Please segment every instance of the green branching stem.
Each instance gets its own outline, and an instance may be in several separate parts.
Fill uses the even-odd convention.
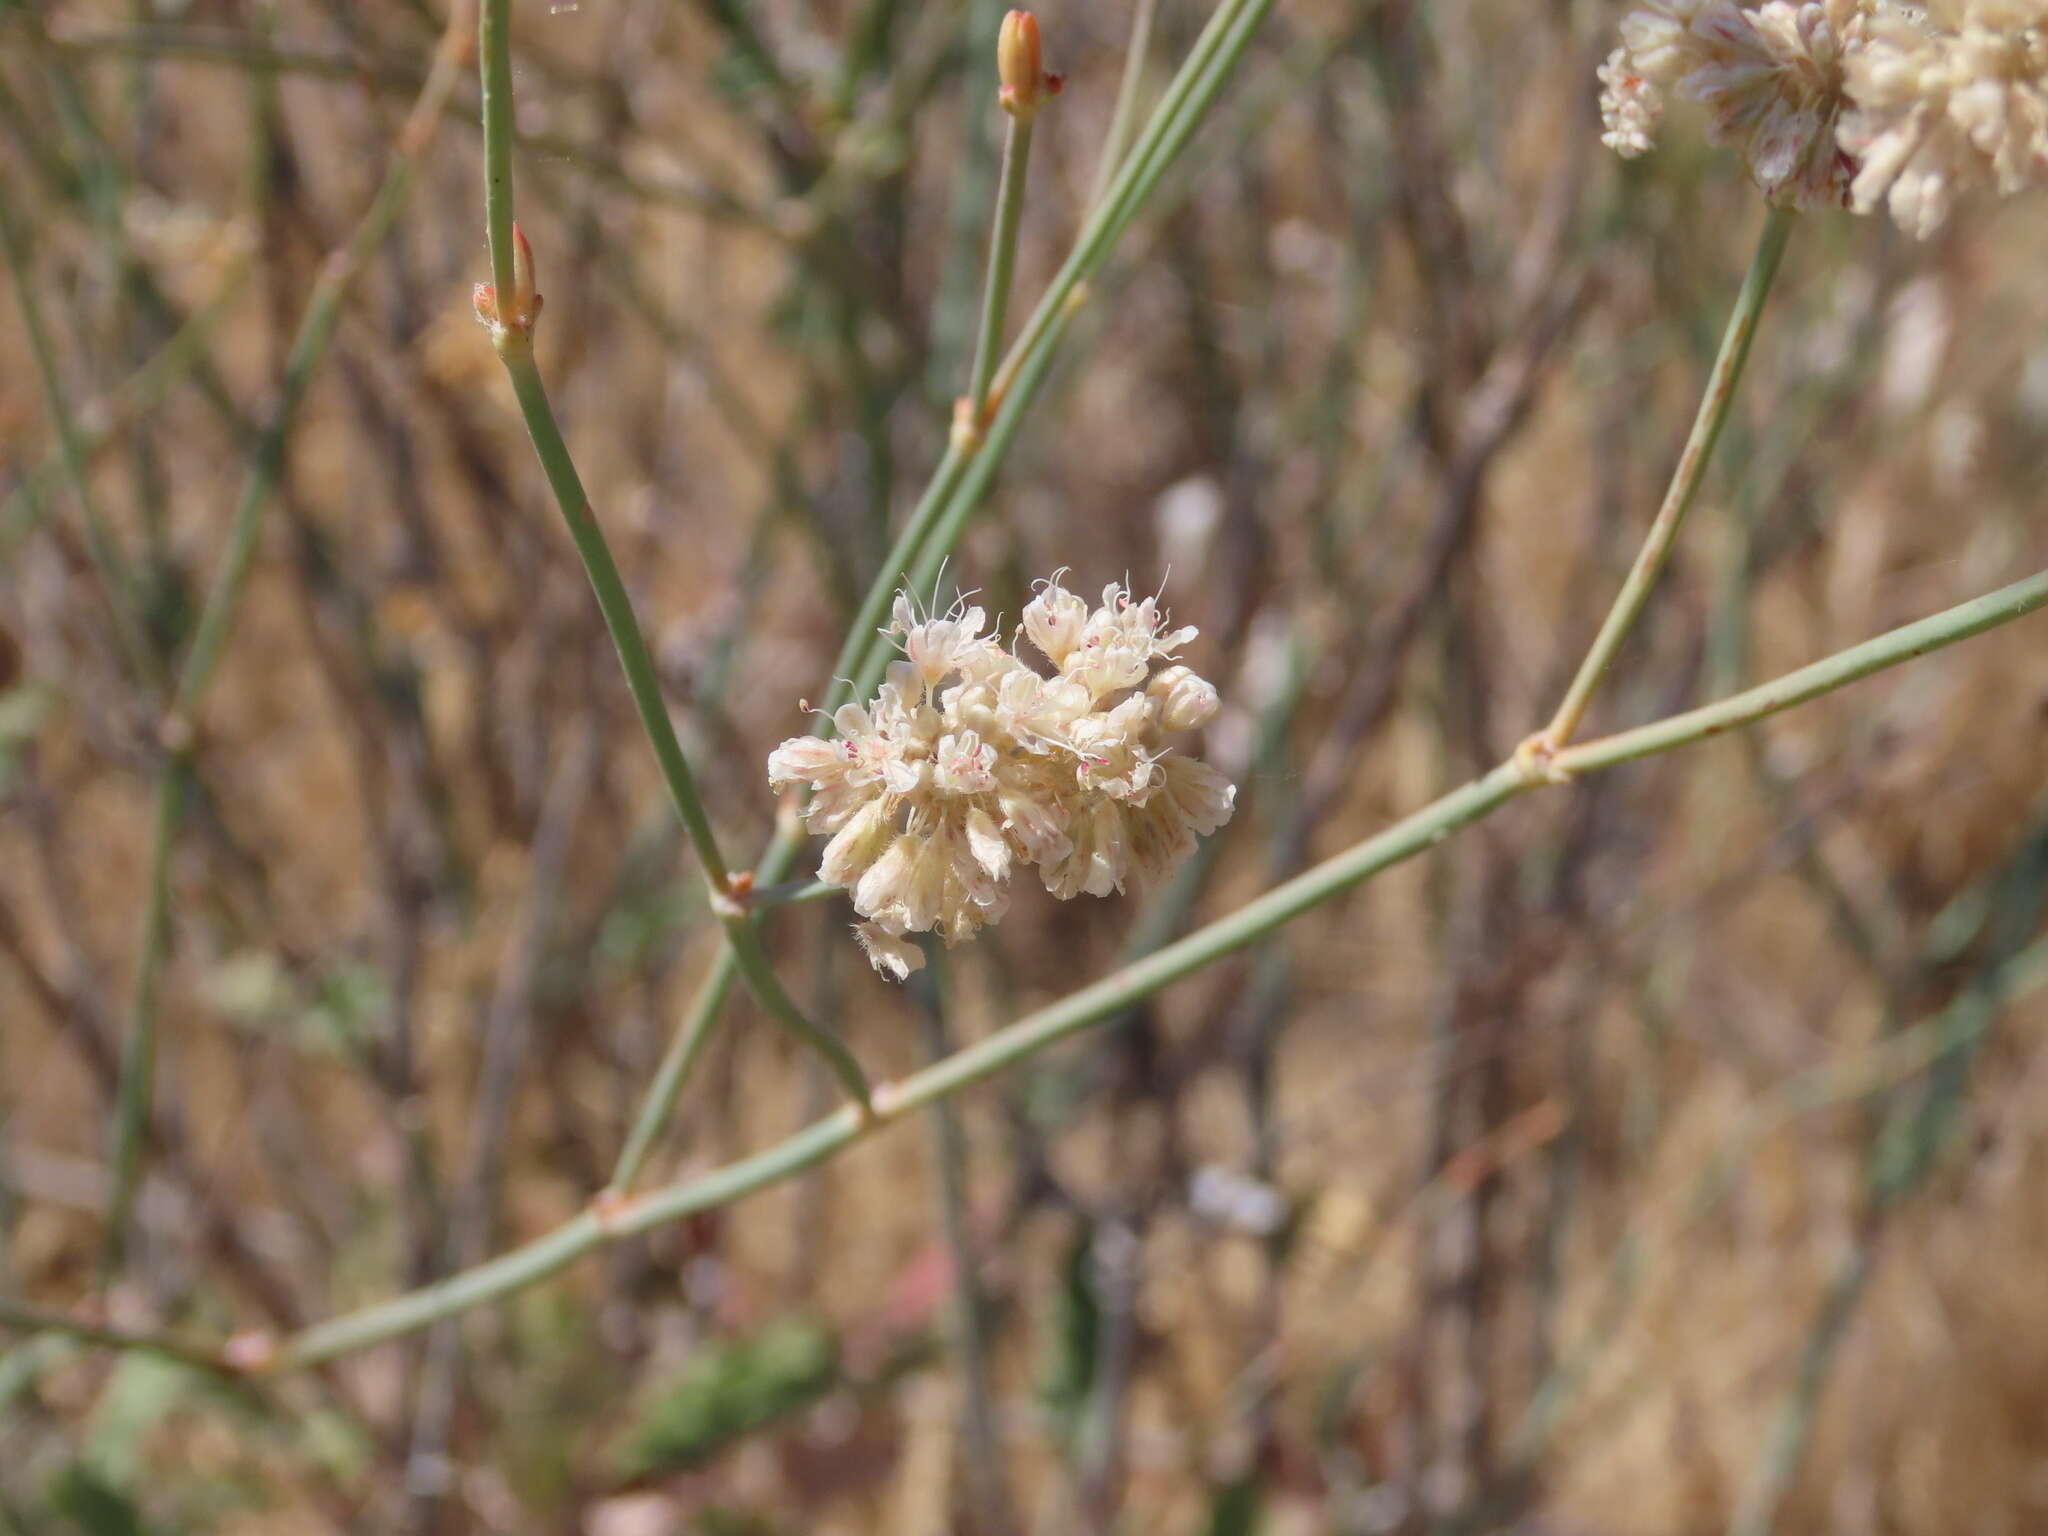
[[[609,1192],[619,1194],[631,1190],[669,1119],[682,1089],[709,1039],[711,1031],[737,973],[736,958],[729,944],[721,946],[667,1047],[636,1113],[607,1185]]]
[[[1049,370],[1076,306],[1071,304],[1040,337],[1034,349],[1023,357],[1003,391],[1000,404],[979,448],[963,467],[953,491],[938,510],[930,536],[905,576],[913,591],[928,592],[937,584],[944,562],[963,535],[968,520],[983,501]],[[852,676],[859,697],[867,697],[880,682],[890,656],[888,647],[877,645]]]
[[[389,1339],[530,1285],[605,1243],[737,1200],[815,1165],[886,1122],[985,1080],[1264,936],[1388,868],[1431,848],[1520,795],[1551,781],[1540,769],[1513,759],[1214,922],[876,1093],[873,1118],[848,1105],[768,1149],[707,1174],[630,1198],[617,1188],[587,1211],[531,1243],[438,1284],[320,1325],[283,1342],[273,1358],[280,1368],[302,1368]],[[1768,684],[1653,726],[1557,754],[1552,775],[1587,772],[1699,742],[2020,617],[2048,604],[2048,570],[1885,635]]]
[[[1724,425],[1750,351],[1760,316],[1781,260],[1794,216],[1788,209],[1771,209],[1724,333],[1699,409],[1663,501],[1622,588],[1544,735],[1551,750],[1562,749],[1570,740],[1669,559],[1681,525],[1696,496]]]
[[[533,443],[603,617],[644,732],[653,747],[668,792],[716,898],[729,887],[729,873],[662,695],[659,677],[609,545],[589,502],[553,413],[532,354],[530,333],[514,325],[501,323],[493,335]]]
[[[494,291],[501,296],[514,292],[514,272],[512,157],[515,133],[509,32],[510,12],[509,0],[483,0],[478,15],[478,39],[485,176],[486,230]]]
[[[668,791],[716,899],[725,898],[730,875],[662,695],[657,672],[617,566],[559,428],[533,356],[531,325],[535,315],[518,311],[513,210],[513,95],[509,32],[509,0],[484,0],[479,12],[479,47],[484,138],[486,225],[498,318],[491,331],[536,453],[598,603],[644,731],[654,751]]]
[[[2048,603],[2048,571],[1880,636],[1733,697],[1659,721],[1567,749],[1555,755],[1554,767],[1568,775],[1593,771],[1723,734],[1837,690],[1864,677],[2023,617]]]

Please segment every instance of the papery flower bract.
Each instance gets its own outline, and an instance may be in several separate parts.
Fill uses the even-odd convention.
[[[1025,607],[1019,632],[1055,670],[1046,676],[987,632],[980,607],[919,619],[909,597],[898,597],[891,622],[906,658],[891,664],[874,701],[843,706],[832,718],[838,741],[799,736],[782,743],[767,760],[770,784],[813,789],[803,817],[809,830],[829,837],[818,868],[821,881],[849,889],[862,922],[855,931],[875,968],[900,980],[924,962],[910,935],[932,931],[954,944],[1003,915],[1012,872],[1033,865],[1056,897],[1111,894],[1161,876],[1231,815],[1235,790],[1216,770],[1172,752],[1169,738],[1204,726],[1220,707],[1215,688],[1183,664],[1165,665],[1197,631],[1172,627],[1156,601],[1111,584],[1094,610],[1053,580]]]

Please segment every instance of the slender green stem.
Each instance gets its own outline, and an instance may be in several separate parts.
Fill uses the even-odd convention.
[[[101,1276],[107,1280],[119,1273],[126,1251],[152,1109],[160,973],[168,946],[170,865],[188,769],[182,754],[169,753],[157,779],[149,848],[144,907],[136,949],[137,959],[116,1093],[111,1163],[112,1184],[104,1233]]]
[[[1056,348],[1086,291],[1085,286],[1146,200],[1155,191],[1202,121],[1270,7],[1273,0],[1223,0],[1157,107],[1140,138],[1088,220],[1072,252],[1009,351],[992,390],[1001,405],[983,440],[930,507],[931,527],[916,544],[914,563],[901,567],[916,589],[933,581],[988,487],[1048,371]],[[857,693],[866,692],[880,676],[887,652],[874,646],[861,666],[851,669]]]
[[[313,1326],[286,1342],[272,1359],[276,1369],[302,1369],[426,1327],[437,1321],[545,1279],[596,1247],[606,1235],[595,1211],[585,1211],[539,1239],[478,1266],[375,1307]]]
[[[1552,766],[1568,775],[1600,769],[1728,732],[1836,690],[1866,676],[2010,622],[2048,604],[2048,570],[1941,613],[1900,628],[1737,695],[1660,721],[1571,747],[1555,755]]]
[[[1120,235],[1154,191],[1205,116],[1275,0],[1222,0],[1169,85],[1139,138],[1088,217],[1068,257],[1013,343],[1009,356],[1013,362],[1027,356],[1067,309],[1071,294],[1098,270]]]
[[[1723,427],[1750,352],[1758,322],[1792,228],[1793,212],[1775,207],[1769,213],[1730,318],[1694,422],[1663,501],[1626,580],[1545,734],[1552,750],[1563,748],[1576,730],[1591,699],[1641,611],[1671,555],[1682,522],[1694,500]]]
[[[979,330],[967,397],[971,407],[965,425],[971,439],[979,437],[999,357],[1015,263],[1033,134],[1033,117],[1027,114],[1009,117],[1005,138]]]
[[[531,1284],[609,1240],[639,1233],[692,1213],[723,1206],[820,1162],[889,1120],[971,1086],[1263,937],[1310,909],[1442,841],[1545,780],[1513,759],[1263,895],[1246,906],[876,1093],[876,1117],[848,1105],[772,1147],[707,1174],[630,1199],[619,1194],[543,1237],[444,1282],[314,1327],[285,1342],[274,1357],[281,1368],[301,1368],[392,1338]],[[1675,718],[1670,730],[1632,732],[1559,755],[1558,764],[1581,772],[1702,741],[1733,724],[1745,723],[2030,613],[2048,602],[2048,571],[1898,630],[1717,706]]]
[[[639,1109],[607,1187],[613,1193],[628,1191],[642,1170],[656,1139],[668,1123],[683,1087],[702,1050],[732,984],[738,974],[738,958],[730,942],[720,948],[676,1032]],[[754,870],[756,889],[772,888],[787,872],[803,839],[801,823],[790,817],[781,824]]]
[[[1137,103],[1141,93],[1158,0],[1137,0],[1122,72],[1109,126],[1101,152],[1090,202],[1091,206],[1100,204],[1124,158],[1135,122]]]
[[[529,336],[503,326],[497,333],[498,347],[531,438],[598,603],[644,731],[652,745],[672,801],[714,892],[724,893],[730,876],[663,697],[658,675],[608,543],[588,500],[551,408],[532,355]]]
[[[832,680],[821,715],[819,731],[829,730],[830,718],[837,708],[856,695],[855,680],[867,659],[882,648],[881,630],[901,581],[916,561],[943,507],[964,474],[970,457],[957,441],[950,444],[921,497],[875,575],[843,641],[832,671]]]
[[[1004,410],[1016,409],[1009,431],[991,430],[957,484],[933,512],[942,533],[923,541],[921,558],[912,570],[914,586],[932,581],[988,487],[1016,426],[1046,375],[1054,347],[1088,291],[1087,284],[1143,204],[1153,196],[1202,121],[1267,12],[1273,0],[1224,0],[1160,103],[1141,138],[1091,216],[1068,259],[1007,354],[991,391]],[[879,678],[881,667],[873,652],[866,668],[853,674],[859,679]]]
[[[931,303],[925,377],[928,387],[951,395],[970,360],[969,351],[978,321],[975,286],[985,266],[985,250],[999,158],[996,126],[985,111],[969,110],[951,157],[953,169],[944,226],[944,253]],[[959,38],[970,41],[996,36],[1006,7],[1001,0],[969,0],[955,25]]]
[[[736,959],[729,944],[723,946],[700,984],[684,1020],[675,1031],[636,1114],[607,1186],[615,1194],[629,1191],[643,1169],[655,1143],[668,1123],[681,1089],[702,1052],[737,973]]]
[[[494,288],[500,299],[514,291],[514,268],[512,157],[514,142],[513,82],[509,42],[510,0],[482,0],[478,14],[478,43],[485,170],[486,231]]]
[[[1001,403],[982,441],[938,511],[930,534],[907,576],[913,590],[924,591],[937,582],[942,565],[963,535],[967,521],[983,500],[1010,445],[1035,401],[1074,311],[1070,306],[1041,337],[1035,349],[1023,358],[1002,393]],[[858,695],[865,698],[879,682],[888,660],[888,650],[877,646],[853,675]]]

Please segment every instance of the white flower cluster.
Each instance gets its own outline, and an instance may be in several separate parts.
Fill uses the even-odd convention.
[[[919,621],[907,596],[898,596],[891,627],[904,649],[871,705],[846,704],[832,717],[837,739],[794,737],[781,744],[767,760],[771,786],[808,786],[807,828],[831,836],[820,861],[819,879],[848,889],[864,923],[855,928],[875,968],[901,979],[924,961],[909,935],[935,931],[954,944],[1003,915],[1013,866],[1035,865],[1047,890],[1061,899],[1118,892],[1163,874],[1231,816],[1236,790],[1214,768],[1169,750],[1169,738],[1203,727],[1218,710],[1216,689],[1183,665],[1166,665],[1197,630],[1172,628],[1156,601],[1111,584],[1095,609],[1053,579],[1025,606],[1020,632],[1054,669],[1049,677],[997,641],[978,606]]]
[[[1958,194],[1982,190],[2006,196],[2048,178],[2048,0],[1935,0],[1926,6],[1895,0],[1771,0],[1751,6],[1732,0],[1651,0],[1623,20],[1622,42],[1599,71],[1604,142],[1627,158],[1647,152],[1667,92],[1673,90],[1708,107],[1710,142],[1736,148],[1757,184],[1773,201],[1796,208],[1850,205],[1863,214],[1884,203],[1901,227],[1923,238],[1940,226]]]

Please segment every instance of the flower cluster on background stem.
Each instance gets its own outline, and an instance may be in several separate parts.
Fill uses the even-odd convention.
[[[910,934],[934,932],[955,944],[1003,914],[1013,867],[1032,865],[1055,897],[1103,896],[1159,878],[1230,817],[1236,791],[1214,768],[1170,750],[1171,739],[1202,728],[1219,708],[1216,689],[1173,657],[1197,630],[1172,627],[1158,603],[1112,583],[1094,609],[1054,579],[1024,608],[1020,633],[1053,669],[1050,677],[998,642],[979,606],[919,620],[910,597],[898,595],[891,627],[904,649],[871,704],[847,704],[832,717],[837,739],[794,737],[778,746],[767,761],[771,786],[807,788],[806,827],[830,838],[821,858],[820,880],[849,889],[863,923],[856,930],[876,968],[901,978],[923,963]]]
[[[1776,204],[1800,209],[1846,205],[1867,214],[1883,204],[1902,228],[1924,239],[1940,226],[1957,196],[1977,191],[2006,196],[2048,179],[2048,0],[1938,0],[1925,6],[1893,0],[1771,0],[1749,7],[1732,0],[1650,0],[1622,21],[1621,42],[1599,71],[1604,142],[1627,158],[1647,152],[1669,91],[1700,102],[1709,110],[1709,141],[1736,149],[1757,186]]]

